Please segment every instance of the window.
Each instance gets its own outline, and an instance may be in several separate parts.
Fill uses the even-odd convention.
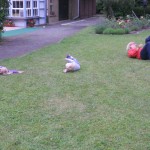
[[[16,0],[18,1],[14,0],[12,2],[12,16],[17,17],[23,17],[23,0]]]
[[[53,5],[50,5],[50,12],[54,11],[53,10]]]
[[[12,0],[12,16],[17,17],[24,17],[24,12],[23,14],[24,10],[24,0]],[[27,17],[38,16],[38,0],[26,0],[25,3],[26,3],[25,8],[26,6],[26,15]]]
[[[31,2],[32,1],[28,0],[26,2],[26,13],[27,17],[30,17],[31,15]]]
[[[13,8],[23,8],[23,1],[13,1]]]
[[[26,1],[26,8],[30,8],[31,6],[31,5],[30,1]]]
[[[37,8],[37,1],[33,1],[33,8]]]
[[[27,17],[30,17],[31,15],[31,9],[27,9],[26,11]]]
[[[53,0],[50,0],[50,4],[49,9],[50,16],[54,16],[55,15],[53,3]]]
[[[38,16],[38,11],[37,7],[38,5],[37,0],[33,0],[33,16]]]
[[[33,16],[38,16],[38,10],[37,9],[33,9]]]

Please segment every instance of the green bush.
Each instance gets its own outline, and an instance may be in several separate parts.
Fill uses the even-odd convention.
[[[8,15],[8,9],[10,4],[10,0],[1,0],[0,3],[0,40],[1,38],[1,33],[3,30],[3,23],[6,19],[6,18]]]
[[[108,28],[104,30],[103,33],[104,34],[117,34],[118,35],[125,34],[129,33],[127,29],[120,28],[116,29],[112,28]]]
[[[0,20],[0,42],[2,39],[2,34],[3,28],[3,24]]]
[[[126,19],[125,19],[121,17],[118,19],[111,19],[109,20],[107,19],[102,23],[96,26],[95,31],[98,34],[127,34],[132,31],[136,31],[150,27],[150,15],[146,15],[146,17],[142,17],[140,18],[127,16]]]
[[[2,38],[3,25],[1,21],[0,23],[0,42]]]
[[[96,13],[102,13],[103,9],[103,1],[101,0],[96,0]]]
[[[135,1],[133,0],[117,0],[117,4],[113,6],[114,16],[117,17],[121,16],[125,17],[127,15],[132,13],[132,10],[135,4]]]
[[[144,8],[140,6],[141,7],[135,7],[133,10],[137,17],[144,16]]]
[[[136,3],[135,0],[102,0],[102,2],[103,8],[105,12],[107,17],[111,18],[115,17],[119,17],[120,15],[122,16],[126,16],[127,14],[131,14],[132,11]],[[98,1],[100,0],[96,0]]]
[[[115,26],[115,22],[111,20],[107,19],[102,23],[97,25],[95,29],[95,33],[98,34],[102,34],[105,29],[109,27],[113,27],[112,26],[114,27]]]
[[[3,29],[3,24],[0,20],[0,31],[4,30]]]
[[[147,6],[145,10],[145,14],[150,14],[150,6]]]
[[[150,14],[150,6],[148,6],[145,8],[141,6],[139,7],[135,7],[133,10],[137,17],[145,16],[146,14]]]
[[[136,18],[132,20],[132,27],[130,28],[134,27],[138,29],[136,30],[142,29],[142,21],[140,19]]]
[[[95,31],[96,34],[102,34],[103,32],[106,28],[105,26],[96,26]]]

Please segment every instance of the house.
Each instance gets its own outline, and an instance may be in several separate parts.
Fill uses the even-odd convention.
[[[47,12],[46,7],[47,7],[46,5],[46,1],[44,0],[10,0],[9,14],[8,19],[12,20],[14,22],[15,26],[27,27],[25,26],[27,26],[27,22],[30,20],[34,20],[36,25],[38,25],[45,24],[46,22],[46,16]]]
[[[59,21],[63,20],[72,19],[85,18],[90,17],[96,14],[96,0],[48,0],[47,4],[48,16],[47,14],[48,19],[48,23],[56,22]]]
[[[84,18],[90,17],[96,14],[96,0],[46,0],[10,0],[11,4],[9,10],[9,14],[8,19],[12,20],[14,22],[15,26],[19,26],[26,27],[28,26],[28,22],[33,20],[35,21],[35,25],[43,25],[47,23],[52,23],[57,22],[63,20],[73,19]]]

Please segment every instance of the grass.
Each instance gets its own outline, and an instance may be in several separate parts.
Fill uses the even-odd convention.
[[[13,59],[8,59],[0,61],[1,65],[6,66],[10,69],[18,69],[26,71],[20,75],[0,76],[0,150],[64,150],[150,150],[150,91],[149,93],[150,85],[150,70],[149,61],[145,61],[127,58],[125,48],[128,42],[133,41],[144,43],[144,39],[150,34],[146,31],[139,34],[119,35],[96,35],[93,28],[88,28],[72,37],[65,39],[60,43],[49,46],[42,49],[29,55]],[[65,64],[64,57],[68,53],[77,58],[81,64],[81,70],[77,72],[64,74],[63,69]]]

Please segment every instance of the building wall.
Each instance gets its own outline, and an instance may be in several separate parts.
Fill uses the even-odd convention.
[[[38,5],[39,11],[39,17],[40,17],[38,21],[39,21],[39,25],[46,24],[46,0],[39,0],[39,5],[38,3],[39,7]]]
[[[79,0],[79,4],[78,5],[78,0],[70,0],[69,13],[70,19],[76,19],[77,17],[80,18],[87,18],[92,16],[96,14],[96,0]],[[79,13],[78,11],[79,8]]]
[[[74,18],[78,17],[79,13],[78,12],[78,0],[69,0],[69,18],[72,19],[76,19]]]
[[[41,25],[46,24],[46,5],[47,1],[45,0],[27,0],[29,1],[24,0],[20,1],[16,0],[10,0],[11,4],[9,10],[9,14],[8,19],[10,19],[14,22],[15,26],[26,27],[27,27],[27,20],[31,19],[35,19],[33,20],[37,23],[34,25]]]
[[[51,0],[48,0],[47,3],[47,13],[48,23],[49,23],[57,22],[59,19],[59,14],[58,16],[59,13],[59,9],[58,11],[59,7],[58,8],[59,4],[59,0],[52,0],[52,3],[50,2]]]
[[[30,3],[30,8],[28,8],[28,5],[26,0],[23,0],[22,2],[17,0],[11,0],[12,5],[10,6],[9,11],[10,12],[9,19],[12,19],[14,22],[16,26],[20,26],[25,27],[27,26],[27,20],[32,19],[33,19],[36,21],[36,25],[42,25],[48,23],[46,22],[51,23],[57,22],[60,20],[59,11],[59,1],[62,2],[61,0],[37,0],[37,7],[36,9],[38,10],[36,16],[34,13],[33,9],[35,9],[34,6],[34,0],[29,0],[31,4]],[[85,18],[90,17],[96,14],[96,0],[69,0],[69,6],[67,7],[69,10],[69,12],[67,13],[69,17],[68,19]],[[19,8],[14,14],[13,1],[20,2],[22,6],[23,7]],[[67,6],[65,5],[60,5],[63,6]],[[79,4],[77,3],[80,2]],[[66,10],[65,8],[64,10]],[[30,11],[31,9],[31,13]],[[23,5],[22,3],[23,2]]]
[[[96,0],[69,0],[69,19],[86,18],[90,17],[96,14]],[[47,6],[48,12],[47,14],[48,18],[48,23],[51,23],[59,21],[59,0],[52,0],[53,2],[54,3],[50,3],[51,0],[48,0]],[[50,14],[50,5],[53,5],[54,14]],[[79,4],[77,3],[80,2]]]
[[[96,14],[96,0],[80,0],[80,18],[85,18],[90,17]]]

